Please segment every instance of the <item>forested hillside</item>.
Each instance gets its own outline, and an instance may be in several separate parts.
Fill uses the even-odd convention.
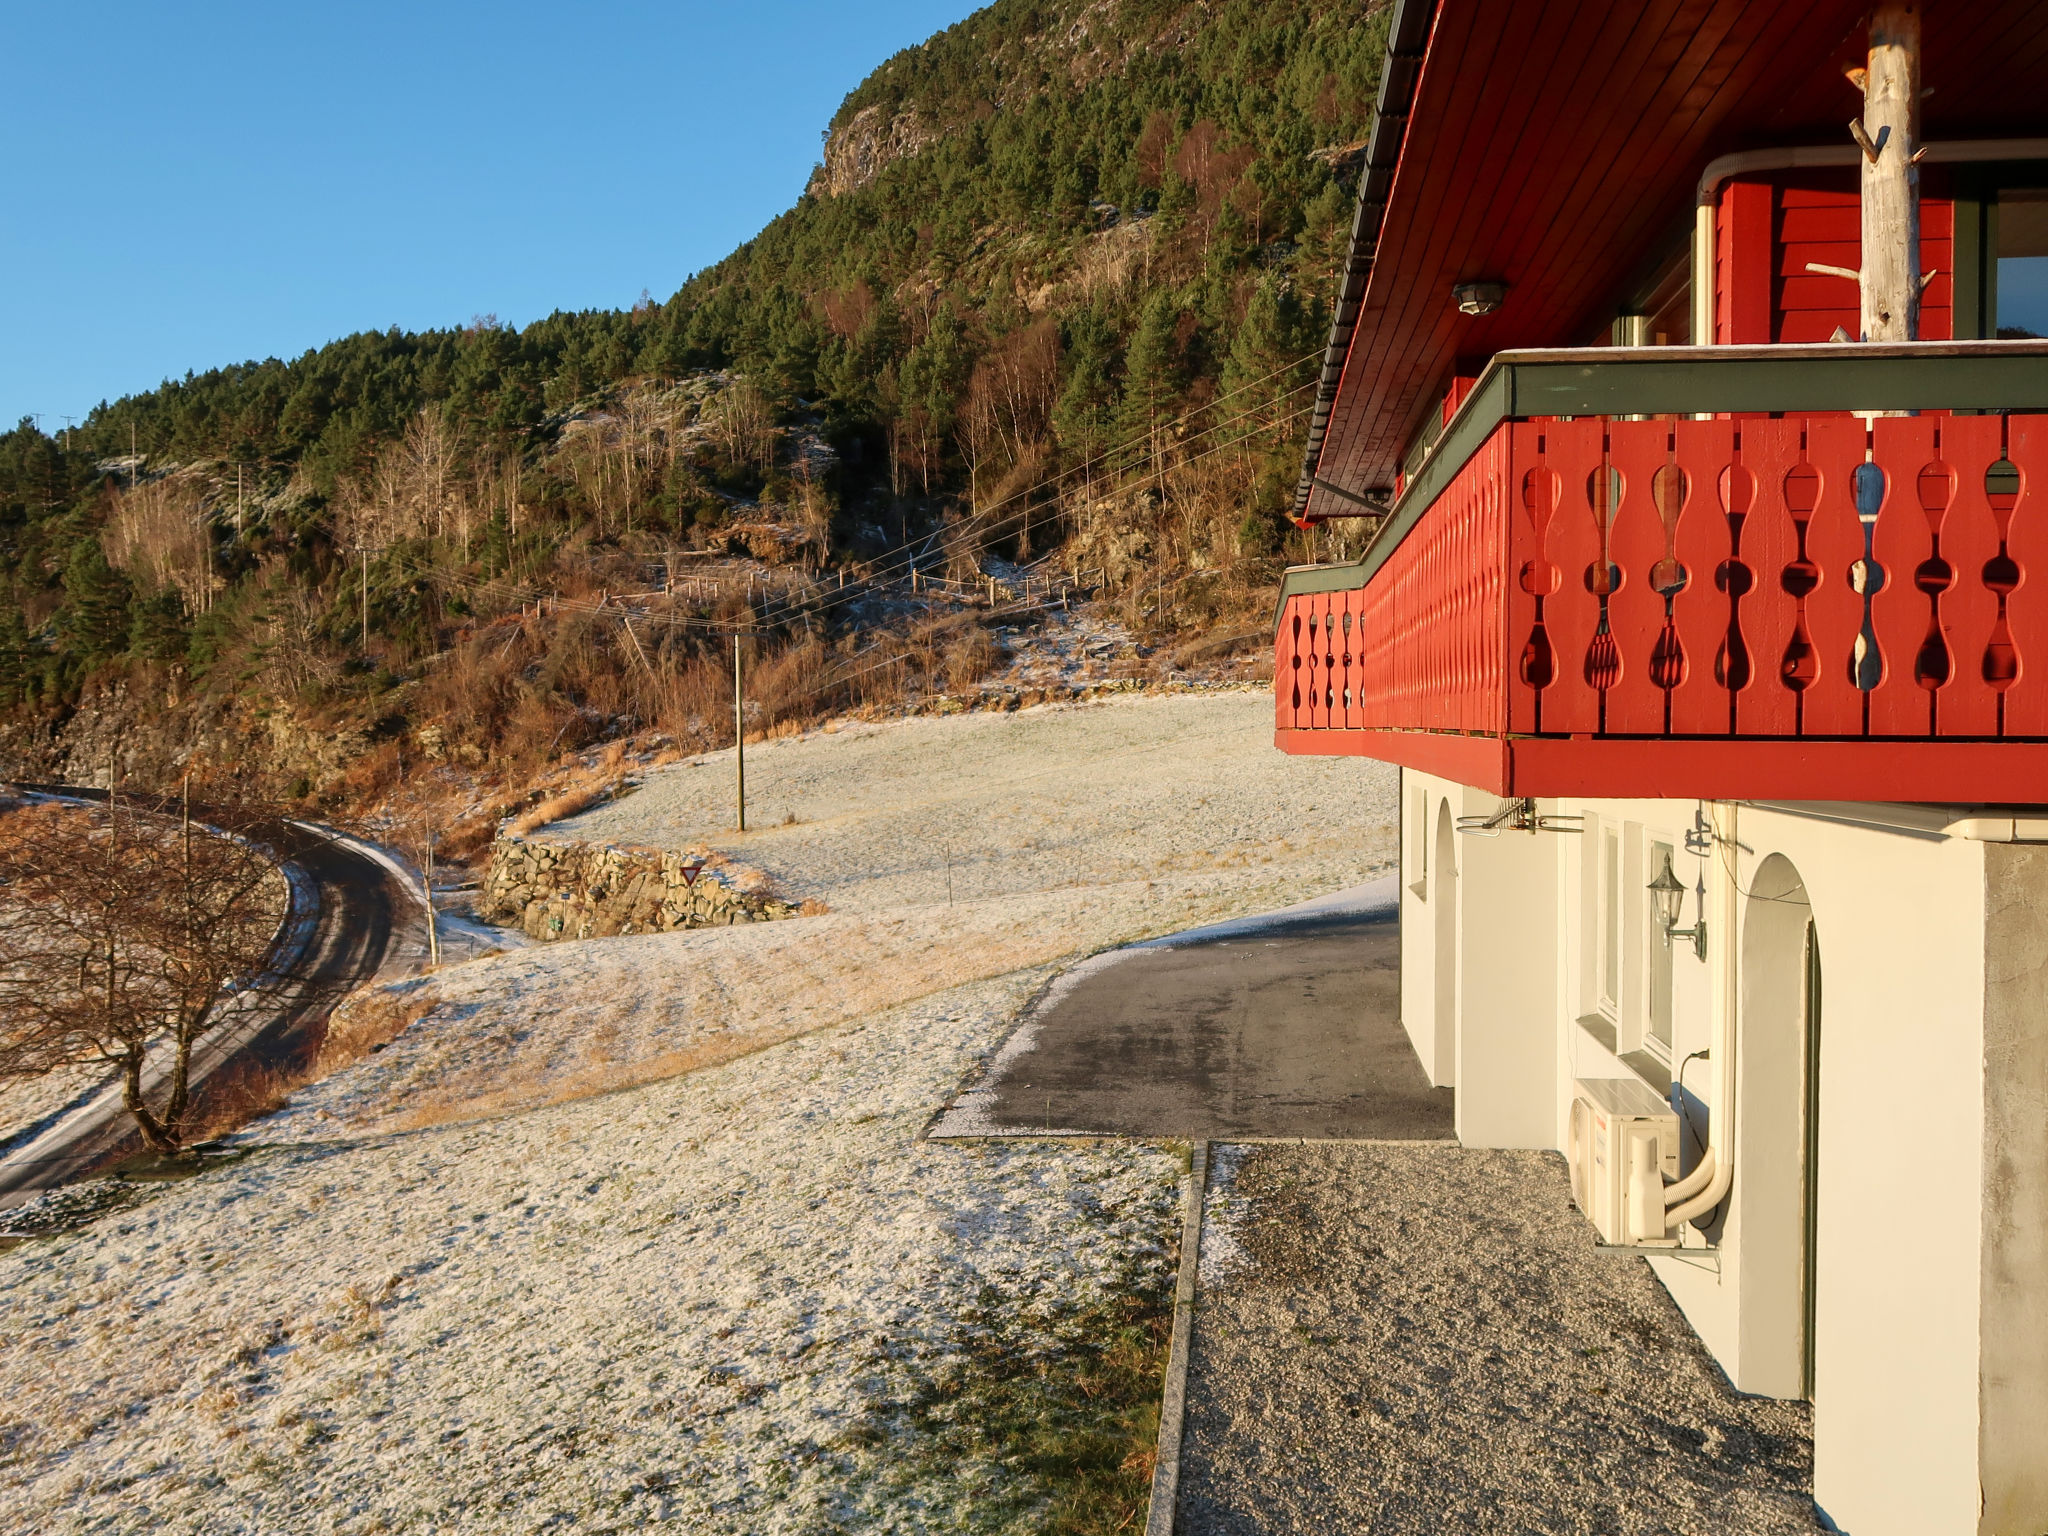
[[[718,637],[742,631],[791,712],[845,703],[850,688],[938,686],[942,661],[908,608],[864,599],[908,575],[1059,556],[1139,624],[1163,631],[1253,606],[1291,534],[1283,519],[1378,75],[1384,7],[1254,0],[1189,5],[1150,0],[1002,0],[875,70],[834,117],[820,170],[799,203],[726,260],[628,312],[560,313],[519,330],[485,317],[452,331],[360,333],[296,358],[216,368],[113,403],[54,439],[25,421],[0,441],[0,699],[7,756],[50,755],[81,707],[281,715],[397,747],[428,730],[437,750],[535,755],[638,725],[714,740]],[[603,621],[605,596],[661,590],[641,629]],[[743,588],[677,578],[718,557],[749,566]],[[869,662],[893,636],[904,643],[879,679]]]

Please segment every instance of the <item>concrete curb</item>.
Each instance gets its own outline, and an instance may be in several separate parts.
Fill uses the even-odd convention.
[[[1198,1140],[1192,1148],[1169,1357],[1163,1390],[1156,1461],[1144,1536],[1172,1536],[1175,1521],[1188,1368],[1205,1201],[1210,1142]]]

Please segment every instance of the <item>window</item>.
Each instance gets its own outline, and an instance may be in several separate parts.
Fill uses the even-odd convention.
[[[1646,976],[1647,989],[1644,1046],[1669,1062],[1672,1044],[1673,970],[1674,947],[1664,934],[1653,903],[1643,902],[1647,927],[1645,940],[1647,959]],[[1670,843],[1652,842],[1649,849],[1648,868],[1659,872],[1674,853]]]
[[[1590,338],[1591,345],[1643,346],[1686,345],[1692,340],[1692,249],[1688,241],[1670,251],[1653,274],[1611,324],[1604,338]]]
[[[1597,925],[1599,1008],[1612,1019],[1618,1017],[1620,1009],[1623,896],[1621,886],[1622,844],[1618,829],[1603,830],[1600,856]]]
[[[1419,785],[1410,789],[1410,865],[1413,875],[1409,888],[1417,897],[1426,900],[1428,896],[1428,871],[1431,839],[1428,818],[1428,795]]]
[[[1998,194],[1997,207],[1996,270],[1994,293],[1996,337],[2016,339],[2048,337],[2048,189],[2003,188]]]

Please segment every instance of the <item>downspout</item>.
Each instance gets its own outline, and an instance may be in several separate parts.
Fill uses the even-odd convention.
[[[1708,1145],[1698,1167],[1665,1190],[1665,1220],[1667,1232],[1715,1209],[1727,1196],[1733,1179],[1739,969],[1737,959],[1739,896],[1735,865],[1737,854],[1737,806],[1728,804],[1713,808],[1713,854],[1718,894],[1718,942],[1721,982],[1710,1053],[1712,1096],[1709,1108]]]
[[[1856,166],[1863,153],[1853,142],[1848,144],[1750,150],[1724,155],[1708,163],[1698,182],[1694,233],[1693,344],[1715,345],[1715,267],[1717,255],[1715,216],[1720,186],[1732,177],[1756,171],[1829,166]],[[1924,144],[1920,157],[1922,163],[1987,162],[2048,159],[2048,138],[2000,140],[1964,140]]]

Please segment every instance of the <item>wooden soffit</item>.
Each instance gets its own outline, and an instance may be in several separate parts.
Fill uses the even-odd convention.
[[[1506,349],[1583,344],[1663,247],[1684,238],[1698,175],[1712,157],[1744,148],[1841,142],[1861,100],[1842,72],[1862,53],[1868,0],[1442,0],[1435,7],[1404,136],[1372,249],[1352,252],[1353,267],[1370,269],[1349,337],[1334,337],[1327,426],[1311,447],[1313,476],[1357,492],[1391,486],[1402,449],[1461,359],[1480,361]],[[2048,5],[1932,0],[1925,11],[1925,139],[2025,136],[2048,133]],[[1481,279],[1507,283],[1505,303],[1487,317],[1458,314],[1452,287]],[[1312,514],[1347,510],[1319,489],[1308,504]]]

